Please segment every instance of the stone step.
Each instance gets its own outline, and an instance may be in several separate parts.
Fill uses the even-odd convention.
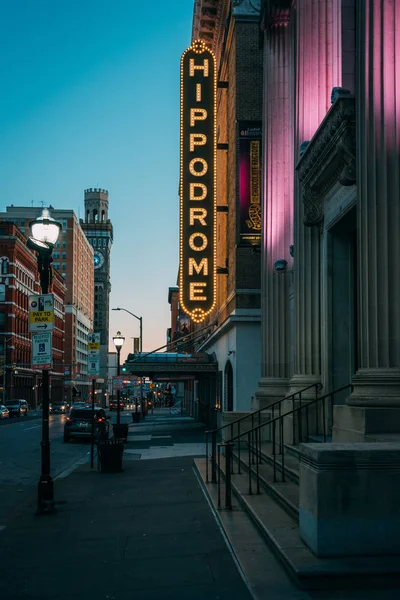
[[[260,488],[271,496],[287,513],[287,514],[297,522],[298,518],[299,488],[297,484],[291,481],[283,482],[278,480],[274,482],[274,473],[273,466],[268,462],[264,462],[258,465],[258,471],[260,483]],[[257,490],[257,469],[256,465],[251,465],[252,483],[252,490],[255,494]],[[247,481],[249,481],[248,475],[249,471],[248,464],[245,460],[240,458],[241,471],[247,473]],[[234,451],[234,458],[236,462],[236,468],[233,469],[237,473],[238,469],[239,459],[238,455]],[[276,472],[277,477],[280,478],[280,473]],[[247,487],[249,491],[249,483]]]
[[[276,470],[281,476],[283,469],[285,474],[285,478],[290,480],[297,484],[299,483],[299,454],[293,454],[288,445],[284,445],[284,469],[282,466],[282,456],[277,452],[275,456]],[[274,465],[274,458],[272,452],[272,443],[265,442],[261,444],[261,453],[262,459],[271,465]]]
[[[232,490],[243,511],[227,511],[222,508],[215,511],[225,535],[229,538],[229,530],[226,526],[226,519],[219,516],[229,514],[230,531],[235,529],[235,519],[239,515],[242,520],[244,513],[257,528],[265,542],[279,560],[292,579],[304,590],[349,589],[360,588],[367,589],[375,587],[381,590],[400,585],[400,562],[397,556],[346,557],[340,558],[317,558],[301,539],[297,522],[274,499],[269,493],[249,494],[247,474],[232,474]],[[210,502],[217,508],[218,484],[205,483],[205,458],[194,460],[195,468],[202,486]],[[221,506],[224,506],[225,484],[224,461],[221,460]]]

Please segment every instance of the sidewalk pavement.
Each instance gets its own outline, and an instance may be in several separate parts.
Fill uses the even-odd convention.
[[[126,452],[123,473],[104,474],[83,464],[68,476],[55,480],[56,515],[35,516],[35,505],[30,505],[0,533],[0,599],[5,600],[191,600],[250,600],[251,596],[239,572],[202,491],[193,468],[193,457],[186,456],[143,461]],[[154,430],[156,426],[150,419],[146,425]]]

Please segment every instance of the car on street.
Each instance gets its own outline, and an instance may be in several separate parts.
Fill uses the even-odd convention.
[[[10,415],[9,411],[7,407],[3,405],[0,405],[0,419],[10,418],[9,417]]]
[[[69,404],[65,402],[54,402],[56,403],[52,403],[49,405],[49,409],[50,413],[55,414],[66,414],[69,410]]]
[[[72,438],[91,438],[92,430],[92,408],[76,408],[73,406],[69,415],[67,416],[64,427],[64,442],[68,442]],[[106,415],[105,409],[99,408],[95,408],[94,415],[94,431],[96,440],[108,439],[110,435],[110,425],[109,421],[110,417]]]
[[[118,408],[118,402],[115,398],[115,400],[110,400],[109,405],[109,409],[110,411],[117,410]],[[120,409],[121,411],[124,410],[125,406],[124,402],[121,399],[120,402]]]
[[[91,408],[91,403],[82,401],[77,401],[73,403],[71,408]]]
[[[22,399],[16,399],[14,400],[8,400],[5,405],[9,412],[9,417],[15,416],[20,417],[21,415],[28,416],[28,404],[26,400]]]

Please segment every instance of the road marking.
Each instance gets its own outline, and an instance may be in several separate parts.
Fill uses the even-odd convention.
[[[37,428],[41,426],[42,425],[36,425],[31,427],[30,427],[23,430],[24,431],[29,431],[29,430]]]

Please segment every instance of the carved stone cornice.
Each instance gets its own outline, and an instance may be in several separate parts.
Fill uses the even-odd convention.
[[[196,0],[194,6],[192,33],[192,40],[199,39],[203,40],[206,44],[214,53],[219,61],[223,41],[225,32],[225,28],[229,10],[230,0]]]
[[[288,26],[290,19],[290,10],[293,5],[293,0],[262,0],[261,5],[261,29],[264,31],[272,27]]]
[[[323,197],[332,186],[338,182],[344,186],[350,186],[356,184],[356,140],[355,117],[355,97],[347,95],[338,97],[328,112],[300,159],[296,167],[302,191],[304,207],[304,225],[311,226],[321,224],[324,216]]]

